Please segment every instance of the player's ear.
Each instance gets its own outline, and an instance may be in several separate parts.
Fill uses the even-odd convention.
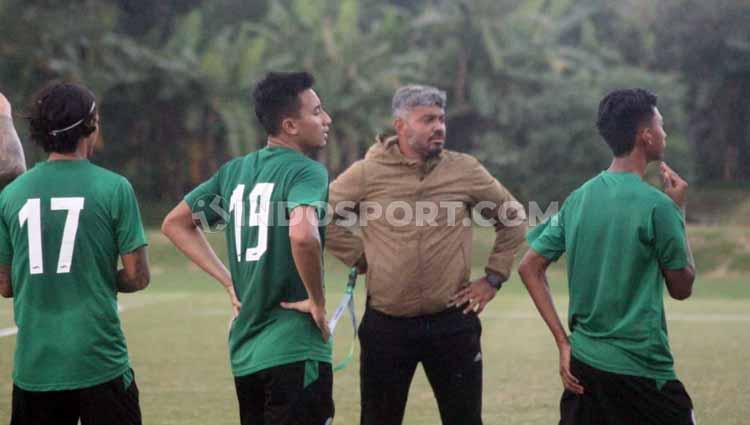
[[[653,134],[648,126],[644,126],[639,128],[636,134],[636,145],[640,144],[643,148],[647,148],[651,144],[653,143]]]
[[[400,117],[396,117],[393,122],[393,126],[397,133],[401,132],[405,124],[404,118]]]
[[[298,133],[298,129],[295,120],[290,117],[289,117],[282,119],[281,125],[280,127],[282,132],[285,133],[292,135],[297,135]]]

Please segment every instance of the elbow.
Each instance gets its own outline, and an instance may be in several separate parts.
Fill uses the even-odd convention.
[[[676,272],[668,272],[666,276],[667,287],[670,297],[676,300],[684,300],[688,298],[692,295],[692,290],[695,277],[695,272],[692,266]]]
[[[138,291],[143,290],[147,288],[150,284],[151,280],[150,270],[146,269],[143,273],[143,274],[139,280],[139,285]]]
[[[684,300],[688,299],[692,294],[692,288],[684,288],[686,289],[674,290],[669,291],[670,295],[673,299],[681,301]]]
[[[520,263],[517,271],[519,276],[524,283],[528,280],[528,276],[529,276],[533,273],[532,268],[532,266],[529,261],[528,262],[524,256],[524,258]]]
[[[13,294],[11,290],[0,290],[0,296],[3,298],[10,299],[8,298],[13,298]]]
[[[173,240],[173,238],[175,227],[175,223],[171,216],[168,215],[163,221],[160,229],[162,234],[170,240]]]
[[[318,247],[320,242],[318,240],[314,235],[308,234],[301,234],[292,233],[290,236],[290,243],[293,250],[297,250],[304,251],[315,249]]]
[[[19,176],[25,172],[25,166],[21,165],[9,169],[4,172],[0,173],[0,189],[4,188]]]

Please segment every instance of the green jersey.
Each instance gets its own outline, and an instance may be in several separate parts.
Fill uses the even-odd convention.
[[[233,322],[229,336],[229,347],[232,369],[234,376],[244,376],[267,368],[299,361],[312,361],[331,362],[331,346],[323,340],[321,333],[309,315],[280,307],[282,301],[294,302],[306,299],[307,293],[293,261],[287,219],[292,209],[303,204],[317,207],[319,220],[323,221],[328,195],[328,173],[322,165],[291,149],[269,147],[228,162],[212,177],[184,197],[196,218],[208,224],[224,222],[229,259],[229,266],[235,290],[242,305],[239,315]],[[324,230],[322,223],[319,230],[323,242]]]
[[[664,282],[661,269],[672,270],[686,268],[689,264],[684,218],[678,206],[663,193],[644,182],[638,175],[630,173],[613,173],[605,171],[587,182],[570,195],[556,216],[531,231],[527,237],[533,250],[554,262],[566,251],[570,301],[568,319],[573,355],[591,366],[609,372],[665,380],[675,379],[673,360],[669,346],[663,302]]]
[[[116,279],[118,256],[133,251],[146,244],[144,232],[136,199],[132,187],[125,178],[94,165],[87,160],[43,162],[19,177],[0,193],[0,264],[10,264],[17,335],[13,377],[15,384],[27,391],[55,391],[89,387],[105,382],[123,374],[129,369],[128,353],[118,314]]]

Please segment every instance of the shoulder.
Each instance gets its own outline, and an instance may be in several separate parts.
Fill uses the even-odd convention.
[[[473,178],[485,180],[489,177],[494,178],[479,160],[475,157],[469,154],[448,150],[442,150],[440,162],[438,165],[442,168],[452,170],[451,173],[458,172],[465,178]]]
[[[30,169],[17,177],[0,191],[0,199],[4,202],[10,202],[15,199],[20,198],[24,198],[28,195],[28,191],[32,188],[39,185],[40,183],[44,184],[45,177],[44,168],[39,166],[44,165],[44,162],[40,162]]]
[[[464,153],[445,149],[442,153],[442,160],[448,163],[454,163],[458,165],[482,166],[481,162],[475,157],[469,154]]]
[[[122,184],[129,183],[128,179],[124,176],[118,173],[95,164],[91,164],[90,168],[92,173],[96,175],[96,177],[118,184]]]
[[[667,210],[668,211],[674,210],[679,212],[679,208],[671,198],[667,194],[645,181],[644,181],[639,185],[638,189],[645,202],[653,209]]]
[[[327,179],[328,177],[328,172],[325,166],[321,163],[301,154],[297,154],[290,156],[288,163],[288,170],[293,174],[299,176],[310,176],[321,177]]]
[[[255,152],[250,154],[243,156],[233,158],[226,162],[217,169],[214,175],[219,175],[230,174],[234,172],[238,171],[247,166],[247,164],[253,160],[253,156],[257,154]]]
[[[128,178],[120,174],[97,165],[91,164],[90,172],[90,176],[96,183],[95,187],[98,189],[97,193],[107,192],[108,191],[113,190],[117,193],[134,192],[134,188]]]

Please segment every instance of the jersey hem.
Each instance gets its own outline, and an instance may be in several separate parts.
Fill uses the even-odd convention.
[[[604,363],[599,362],[579,353],[573,353],[573,357],[582,362],[594,368],[610,373],[646,378],[656,380],[675,380],[677,377],[674,371],[659,373],[645,373],[642,371],[637,371],[632,369],[624,368],[620,369]]]
[[[14,373],[13,379],[14,384],[23,390],[33,392],[44,392],[53,391],[74,390],[92,387],[112,380],[126,373],[130,368],[129,361],[126,364],[115,372],[100,376],[84,381],[77,381],[73,383],[64,383],[46,384],[38,385],[28,384],[18,380]]]
[[[238,378],[256,373],[260,371],[274,367],[302,361],[309,361],[309,360],[332,364],[332,359],[330,355],[295,355],[293,356],[286,356],[281,358],[277,358],[272,361],[264,362],[258,365],[248,368],[234,369],[232,370],[233,376]]]

